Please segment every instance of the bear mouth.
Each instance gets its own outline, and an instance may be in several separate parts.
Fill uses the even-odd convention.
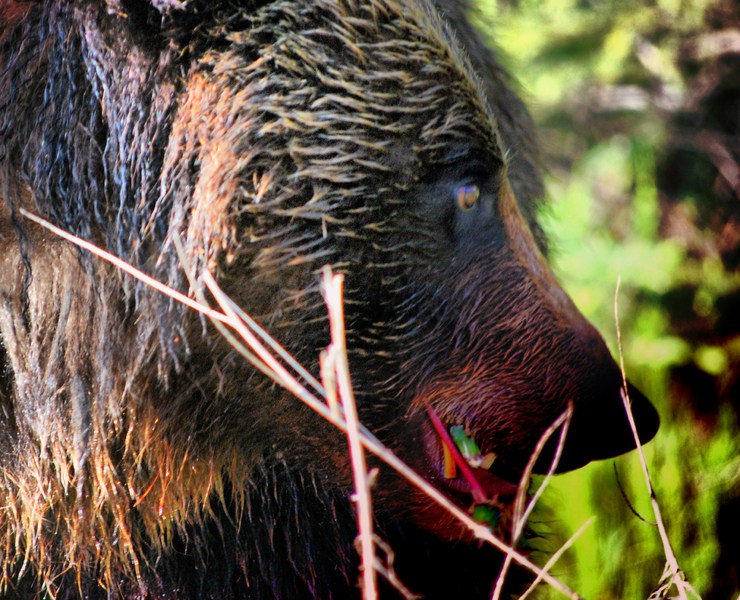
[[[443,422],[432,407],[428,405],[426,411],[429,418],[425,425],[424,441],[426,454],[436,482],[459,501],[473,506],[494,503],[516,496],[521,473],[516,473],[509,469],[500,469],[496,462],[496,457],[491,453],[481,453],[473,437],[466,434],[463,427],[459,425],[450,425]]]

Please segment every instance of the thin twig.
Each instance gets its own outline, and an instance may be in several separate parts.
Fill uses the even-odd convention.
[[[339,389],[339,395],[343,406],[353,472],[358,510],[358,525],[361,549],[362,594],[364,600],[375,600],[378,596],[375,566],[375,554],[373,528],[372,500],[364,453],[360,438],[359,420],[349,372],[344,324],[343,295],[343,276],[333,274],[329,266],[323,269],[323,288],[325,299],[329,312],[331,336],[332,342],[327,355],[335,373]]]
[[[385,562],[383,562],[376,555],[376,570],[403,596],[405,600],[420,600],[421,596],[413,593],[401,582],[396,573],[394,567],[395,555],[392,549],[387,543],[376,535],[375,542],[377,546],[385,555]]]
[[[657,523],[646,519],[641,515],[633,505],[624,488],[620,479],[616,462],[613,462],[613,469],[616,482],[621,495],[629,511],[637,518],[641,521],[649,525],[657,527]]]
[[[623,353],[620,323],[619,318],[618,299],[621,277],[618,277],[615,291],[614,306],[614,312],[618,350],[622,380],[622,388],[620,392],[630,426],[632,431],[650,500],[666,558],[671,574],[671,578],[677,590],[680,600],[688,600],[686,590],[691,587],[683,579],[681,570],[670,543],[653,486],[646,459],[639,436],[631,407],[631,401],[629,397]]]
[[[21,208],[18,211],[25,217],[43,227],[58,236],[69,241],[114,265],[121,270],[133,276],[149,286],[185,305],[213,319],[223,322],[229,321],[225,315],[195,301],[188,296],[164,284],[116,256],[83,239],[76,236]]]
[[[521,479],[514,510],[514,527],[513,536],[516,541],[521,535],[525,524],[534,509],[537,502],[544,492],[560,462],[570,424],[573,414],[573,404],[569,403],[567,409],[547,429],[540,438],[529,460]],[[555,432],[562,427],[556,450],[547,473],[538,489],[531,498],[526,510],[522,512],[522,508],[526,497],[526,484],[530,479],[536,462],[544,449],[545,445]]]
[[[512,520],[512,534],[511,545],[515,547],[532,512],[552,477],[561,457],[573,412],[573,406],[570,402],[567,408],[546,430],[540,437],[531,455],[520,480],[515,501]],[[525,510],[524,506],[527,496],[528,485],[535,465],[548,441],[557,430],[562,427],[556,450],[547,473]],[[503,591],[503,586],[511,564],[511,557],[507,555],[501,568],[492,596],[492,600],[499,600]]]
[[[579,528],[549,559],[542,569],[544,571],[549,571],[564,553],[586,530],[589,527],[593,524],[595,517],[589,517]],[[518,600],[525,600],[536,588],[542,580],[539,574],[523,594],[519,598]]]

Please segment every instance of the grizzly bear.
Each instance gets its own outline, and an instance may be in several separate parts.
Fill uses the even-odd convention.
[[[490,479],[516,484],[541,434],[570,405],[575,412],[557,470],[564,471],[635,448],[620,397],[621,375],[599,334],[579,313],[545,265],[546,243],[534,217],[543,194],[533,125],[505,74],[468,21],[465,0],[3,0],[0,4],[0,518],[1,593],[10,598],[358,598],[354,489],[345,436],[246,363],[202,317],[23,218],[22,208],[95,243],[178,290],[195,295],[203,281],[189,283],[174,241],[182,240],[186,262],[196,275],[208,268],[228,295],[318,376],[318,355],[329,343],[328,318],[319,283],[324,264],[344,275],[349,362],[361,420],[376,436],[462,508],[472,505],[468,482],[445,473],[440,432],[430,423],[430,409],[446,427],[460,426],[492,461]],[[427,598],[487,598],[497,577],[498,551],[482,545],[435,504],[379,462],[373,494],[377,532],[393,549],[397,574],[410,590]],[[636,389],[629,389],[642,443],[654,437],[658,413]],[[544,468],[554,448],[551,444],[536,467]],[[389,585],[382,597],[397,597]]]

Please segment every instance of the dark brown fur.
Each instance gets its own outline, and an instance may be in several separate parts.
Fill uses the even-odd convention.
[[[177,288],[188,288],[171,240],[181,235],[193,267],[213,270],[228,293],[311,368],[328,342],[325,310],[318,286],[320,268],[328,263],[346,276],[347,325],[353,377],[363,422],[427,477],[442,487],[440,445],[423,410],[431,404],[447,424],[464,424],[486,452],[497,452],[496,474],[515,481],[542,431],[572,402],[577,411],[561,467],[562,471],[632,448],[618,395],[620,376],[602,341],[555,282],[542,257],[543,240],[533,218],[542,189],[530,119],[466,19],[466,2],[427,0],[296,0],[237,2],[126,0],[26,3],[0,1],[0,396],[2,421],[0,499],[0,563],[8,596],[172,598],[345,598],[356,589],[352,488],[343,436],[251,369],[195,315],[24,221],[17,210],[22,206],[110,250]],[[495,574],[492,552],[467,539],[463,530],[383,468],[375,495],[378,528],[394,545],[402,578],[427,597],[488,597]],[[643,439],[653,436],[658,420],[648,402],[632,390]],[[465,213],[454,202],[460,184],[479,186],[481,199]],[[449,491],[463,505],[470,500],[458,491]]]

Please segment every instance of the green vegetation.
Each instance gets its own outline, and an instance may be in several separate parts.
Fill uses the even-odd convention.
[[[736,257],[717,239],[739,239],[737,197],[731,185],[723,187],[719,158],[697,151],[699,137],[713,135],[724,108],[713,103],[721,78],[701,102],[690,101],[695,79],[722,57],[721,53],[685,57],[705,42],[710,28],[722,32],[722,2],[659,0],[653,2],[560,0],[478,1],[480,25],[506,53],[510,71],[516,73],[540,129],[545,147],[550,202],[542,218],[552,241],[552,260],[557,274],[582,311],[596,324],[615,352],[614,296],[617,278],[621,277],[619,309],[627,376],[651,398],[661,412],[662,426],[657,439],[645,448],[654,486],[673,548],[687,579],[704,598],[737,597],[739,584],[723,575],[717,516],[721,504],[738,497],[740,486],[740,439],[737,420],[740,361],[740,334],[737,327],[740,274]],[[553,512],[542,526],[551,528],[550,543],[555,549],[592,514],[598,519],[559,563],[555,573],[587,599],[646,599],[659,585],[665,560],[657,529],[633,515],[620,487],[634,509],[648,521],[655,521],[635,453],[557,478],[545,502]],[[541,598],[559,597],[556,592],[542,588]],[[701,118],[685,118],[705,110]]]

